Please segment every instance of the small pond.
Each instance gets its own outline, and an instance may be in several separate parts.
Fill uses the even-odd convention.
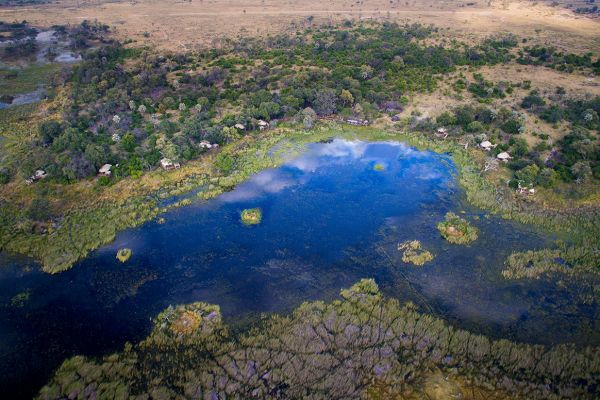
[[[253,322],[263,312],[288,312],[305,300],[335,298],[342,287],[347,287],[364,277],[373,277],[387,295],[411,301],[459,326],[496,337],[545,344],[573,341],[579,344],[599,344],[596,310],[580,303],[569,285],[554,285],[545,280],[505,281],[500,274],[504,258],[512,251],[551,245],[551,239],[530,226],[505,221],[468,206],[457,183],[451,157],[415,149],[400,143],[367,143],[359,141],[334,140],[329,143],[312,144],[301,156],[289,160],[282,167],[263,171],[234,190],[208,202],[197,200],[191,205],[168,212],[161,223],[154,221],[119,234],[115,242],[98,250],[67,272],[55,275],[43,274],[31,260],[2,254],[0,272],[0,385],[17,397],[30,398],[64,359],[77,353],[94,356],[120,350],[125,341],[138,341],[150,332],[152,318],[168,305],[201,301],[219,304],[227,321],[239,328]],[[451,245],[441,237],[435,227],[448,211],[461,213],[482,231],[478,240],[469,246]],[[436,256],[433,261],[419,268],[402,262],[397,243],[416,238]],[[246,226],[240,222],[240,211],[260,206],[263,220],[259,225]],[[132,249],[132,258],[122,265],[114,256],[122,246]]]

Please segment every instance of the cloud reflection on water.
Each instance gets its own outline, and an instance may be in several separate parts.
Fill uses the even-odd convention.
[[[387,142],[383,143],[358,141],[351,141],[340,139],[336,139],[326,144],[320,143],[309,145],[309,150],[300,156],[286,162],[282,168],[265,170],[257,174],[231,192],[223,194],[219,199],[227,203],[251,200],[267,194],[277,193],[287,188],[306,183],[312,173],[325,166],[361,161],[367,165],[373,163],[389,164],[390,159],[395,159],[408,157],[415,158],[421,153],[401,142]],[[430,179],[440,178],[441,174],[429,171]],[[425,177],[426,170],[420,174]]]

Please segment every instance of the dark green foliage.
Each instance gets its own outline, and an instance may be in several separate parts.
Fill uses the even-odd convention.
[[[519,121],[515,119],[508,119],[502,126],[502,130],[507,133],[512,134],[516,134],[520,133],[521,125],[520,121]]]
[[[454,117],[456,124],[466,128],[470,123],[474,121],[475,117],[475,111],[473,107],[467,105],[458,107],[454,111]]]
[[[457,121],[456,117],[449,112],[446,111],[439,115],[436,119],[436,123],[441,126],[448,126],[457,125]]]
[[[543,98],[538,95],[540,94],[536,91],[533,91],[523,99],[521,105],[524,108],[529,109],[535,107],[539,107],[545,105],[545,102]]]
[[[11,176],[9,171],[6,169],[0,169],[0,184],[7,184],[10,180]]]
[[[325,116],[333,114],[337,111],[337,97],[332,90],[324,90],[318,92],[315,99],[314,103],[315,111],[320,115],[325,115]]]
[[[0,21],[0,31],[3,35],[2,36],[8,39],[17,40],[23,39],[34,36],[37,33],[37,29],[33,28],[29,25],[27,21],[18,22],[16,21],[10,23],[8,22]],[[0,0],[0,5],[9,5],[13,0]]]
[[[561,52],[552,47],[535,46],[533,47],[526,47],[521,51],[519,51],[519,57],[516,61],[522,64],[541,65],[562,71],[571,72],[577,69],[583,69],[588,68],[597,72],[600,71],[600,63],[598,57],[594,60],[591,53],[587,53],[582,55],[571,53],[567,53]]]
[[[560,106],[556,105],[551,105],[551,106],[545,109],[539,114],[542,119],[547,122],[552,123],[556,123],[560,121],[564,118],[564,112]]]
[[[521,169],[515,173],[515,178],[520,182],[522,186],[528,187],[532,185],[537,182],[538,175],[540,171],[539,167],[535,164],[531,164]]]
[[[215,165],[222,173],[226,175],[233,171],[233,170],[235,166],[235,159],[231,156],[227,154],[221,154],[216,158],[215,163]]]
[[[558,178],[558,174],[553,170],[549,168],[543,168],[540,172],[537,177],[536,184],[546,188],[551,188],[555,186]]]
[[[511,154],[516,157],[522,157],[528,154],[529,148],[527,143],[525,139],[519,138],[515,138],[517,139],[511,139],[509,143],[511,146]]]
[[[23,40],[17,42],[5,45],[3,49],[3,55],[8,58],[19,58],[31,56],[36,52],[38,48],[37,44],[35,40],[31,38]]]
[[[46,144],[51,144],[54,140],[56,138],[63,132],[63,128],[61,123],[57,121],[49,121],[41,123],[38,127],[38,131],[39,137],[42,143],[48,145]]]
[[[50,206],[48,200],[43,198],[36,197],[32,201],[27,210],[26,215],[31,219],[35,221],[44,221],[49,219],[51,215],[50,212]]]
[[[127,133],[121,140],[120,144],[123,149],[128,152],[133,152],[136,146],[136,142],[134,137],[131,133]]]

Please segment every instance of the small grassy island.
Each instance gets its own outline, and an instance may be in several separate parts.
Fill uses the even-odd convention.
[[[260,208],[254,208],[250,209],[246,209],[242,211],[241,216],[241,221],[246,225],[255,225],[260,224],[260,223],[262,219],[262,212]]]
[[[121,263],[124,263],[130,259],[132,255],[132,250],[128,248],[123,248],[118,250],[116,257]]]
[[[470,225],[468,221],[451,212],[448,212],[445,217],[445,221],[438,223],[437,227],[443,237],[452,244],[468,244],[474,241],[478,238],[479,230],[476,228]]]
[[[385,170],[385,166],[382,164],[378,163],[374,165],[373,169],[376,171],[383,171]]]
[[[423,250],[420,240],[413,240],[411,241],[406,241],[398,245],[398,250],[403,252],[402,261],[406,263],[411,263],[417,266],[422,266],[426,263],[434,259],[434,257],[432,253],[426,250]]]

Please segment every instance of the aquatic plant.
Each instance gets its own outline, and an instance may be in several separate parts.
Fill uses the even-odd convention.
[[[472,389],[482,388],[492,393],[506,393],[511,399],[554,400],[567,398],[594,399],[600,397],[600,348],[577,349],[573,344],[550,347],[514,343],[507,340],[495,340],[454,328],[441,319],[418,312],[413,304],[384,298],[373,280],[363,280],[341,292],[341,299],[328,303],[320,301],[303,303],[290,317],[270,316],[249,332],[232,338],[222,324],[218,307],[202,303],[168,308],[156,318],[153,331],[147,339],[135,346],[127,344],[122,353],[110,355],[98,361],[77,356],[65,361],[37,397],[44,400],[64,398],[307,398],[308,393],[312,399],[360,398],[384,387],[386,393],[416,393],[434,387],[438,371],[457,384],[468,380]],[[203,319],[195,331],[185,334],[173,333],[172,324],[189,311]],[[440,392],[457,391],[449,387]]]
[[[570,275],[586,273],[598,274],[600,272],[598,268],[600,264],[600,252],[593,250],[593,246],[567,246],[562,244],[556,248],[550,249],[533,250],[512,253],[505,261],[505,268],[502,272],[503,277],[510,279],[533,278],[538,278],[543,275],[557,272]]]
[[[253,225],[260,224],[260,223],[262,219],[262,212],[260,208],[254,208],[250,209],[246,209],[241,212],[241,220],[244,224],[249,225]]]
[[[438,223],[437,228],[445,239],[451,243],[458,244],[467,244],[475,241],[478,237],[478,229],[470,225],[469,222],[462,218],[451,212],[448,212],[445,217],[445,221]]]
[[[385,170],[385,166],[383,164],[377,163],[376,163],[373,168],[376,171],[381,171]]]
[[[29,300],[31,295],[31,291],[32,290],[28,289],[24,291],[23,291],[12,297],[10,303],[12,307],[14,307],[18,308],[23,307]]]
[[[406,263],[411,263],[417,266],[421,266],[430,261],[434,258],[431,252],[422,249],[421,241],[416,240],[406,241],[402,243],[398,244],[398,250],[403,252],[402,257],[402,261]]]
[[[122,263],[124,263],[129,260],[132,255],[132,250],[128,248],[121,248],[123,249],[119,249],[116,255],[116,258]]]

